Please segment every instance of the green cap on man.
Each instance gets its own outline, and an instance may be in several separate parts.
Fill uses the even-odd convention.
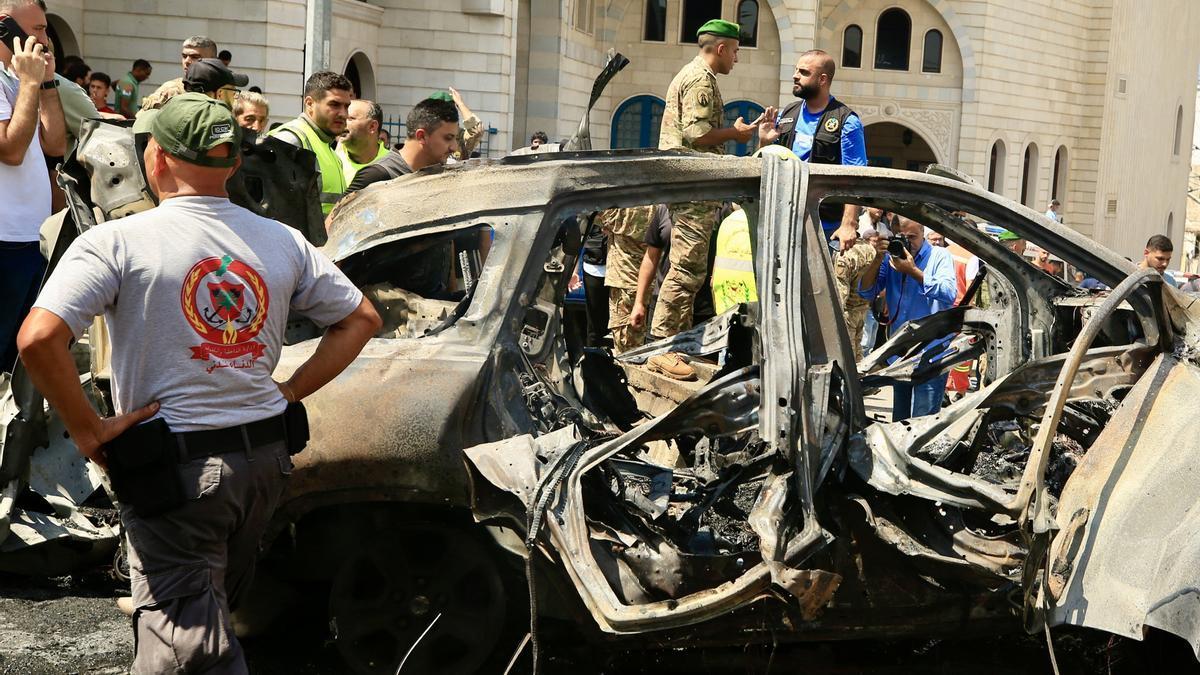
[[[157,143],[169,154],[179,159],[202,166],[222,168],[235,166],[241,141],[241,128],[237,123],[230,108],[224,103],[200,93],[184,93],[171,98],[150,121],[150,133]],[[207,152],[224,143],[233,144],[228,157],[209,157]]]
[[[697,37],[707,33],[718,37],[736,39],[740,39],[740,26],[736,23],[720,19],[714,19],[703,24],[697,31]]]

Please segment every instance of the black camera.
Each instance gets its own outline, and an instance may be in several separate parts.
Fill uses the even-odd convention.
[[[908,241],[906,237],[902,235],[892,235],[888,240],[887,251],[891,256],[901,258],[908,257]]]

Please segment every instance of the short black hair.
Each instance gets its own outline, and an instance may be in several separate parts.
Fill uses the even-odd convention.
[[[542,143],[547,143],[549,142],[547,133],[539,130],[532,134],[530,141],[538,140]]]
[[[420,129],[425,130],[427,133],[444,123],[459,123],[458,109],[452,101],[445,101],[440,99],[426,98],[415,105],[407,117],[406,122],[407,138],[415,138],[416,131]]]
[[[77,60],[65,67],[62,74],[64,78],[73,81],[87,78],[91,68],[82,60]]]
[[[248,91],[250,92],[257,93],[262,93],[262,89],[256,85],[254,86],[249,87]]]
[[[110,76],[105,73],[97,71],[93,71],[88,81],[101,81],[107,86],[111,87],[112,80],[111,80]]]
[[[1169,238],[1160,234],[1156,234],[1149,238],[1145,247],[1147,250],[1151,250],[1165,252],[1173,252],[1173,244]]]
[[[133,63],[132,69],[152,69],[150,62],[144,59],[136,59]]]
[[[310,96],[315,100],[322,100],[329,91],[335,89],[353,92],[354,88],[350,81],[344,76],[332,71],[319,71],[311,75],[305,83],[303,94],[306,98]]]
[[[225,61],[232,61],[232,55],[229,50],[221,50],[218,55],[218,59]]]

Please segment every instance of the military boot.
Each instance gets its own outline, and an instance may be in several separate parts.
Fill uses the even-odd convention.
[[[653,356],[647,360],[647,366],[649,370],[665,375],[673,379],[690,381],[696,379],[696,372],[683,358],[679,353],[669,352],[664,354]]]

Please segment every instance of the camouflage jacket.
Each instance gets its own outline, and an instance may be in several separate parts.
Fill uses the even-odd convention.
[[[666,95],[664,111],[662,117],[659,144],[660,149],[683,148],[702,152],[723,153],[723,145],[696,145],[695,140],[712,130],[723,126],[723,102],[714,74],[699,55],[678,72],[670,84]]]
[[[863,274],[873,261],[876,255],[876,249],[872,244],[860,240],[857,244],[848,250],[837,253],[834,258],[835,274],[839,297],[846,311],[868,306],[869,302],[857,293],[857,287]]]
[[[610,233],[610,240],[606,265],[605,286],[613,288],[636,289],[640,267],[647,246],[644,240],[653,215],[653,205],[619,209],[609,209],[597,215],[596,222]]]

